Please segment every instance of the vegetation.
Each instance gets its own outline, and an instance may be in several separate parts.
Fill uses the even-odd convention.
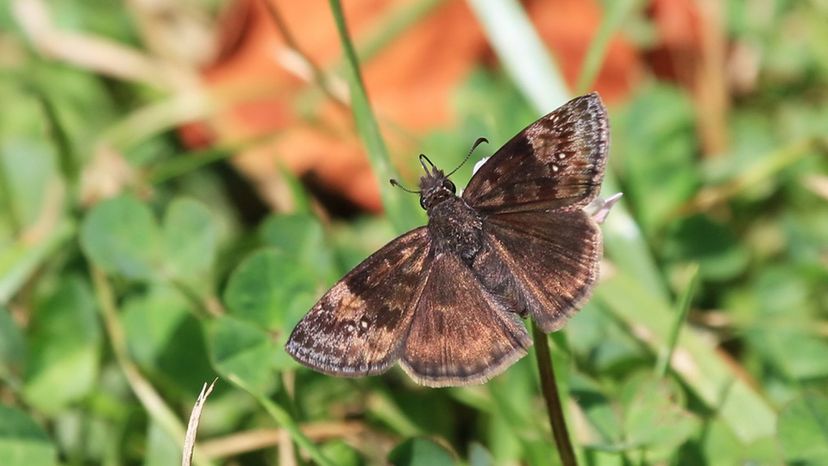
[[[345,109],[378,178],[385,215],[343,209],[342,192],[336,199],[288,164],[273,163],[279,202],[266,202],[264,191],[230,156],[283,134],[221,140],[207,149],[189,141],[186,123],[211,116],[238,95],[199,87],[194,65],[184,68],[175,40],[147,34],[148,10],[104,0],[12,0],[0,14],[0,361],[0,465],[179,464],[188,415],[203,385],[219,377],[202,415],[193,464],[380,464],[419,465],[558,464],[533,354],[483,386],[431,390],[414,385],[398,368],[381,377],[341,380],[301,368],[281,349],[289,332],[321,293],[355,264],[397,234],[424,221],[415,198],[387,185],[388,176],[414,181],[417,151],[427,152],[445,168],[458,163],[475,137],[486,136],[495,148],[537,116],[609,79],[599,73],[614,37],[622,36],[643,56],[658,49],[659,27],[651,9],[660,2],[606,1],[571,89],[556,64],[569,63],[548,49],[518,1],[467,3],[500,65],[475,64],[452,91],[453,124],[419,134],[374,111],[357,60],[368,61],[441,10],[443,1],[416,0],[381,17],[371,40],[352,40],[339,0],[328,2],[343,59],[322,69],[287,39],[307,83],[290,108],[304,124],[324,126],[313,110],[332,100]],[[632,86],[610,104],[612,146],[604,195],[625,192],[604,226],[606,257],[602,279],[591,302],[561,331],[549,337],[565,413],[580,465],[828,464],[828,21],[825,1],[687,2],[718,7],[719,17],[704,16],[692,32],[704,38],[687,60],[700,74],[693,79],[660,71],[646,60]],[[219,18],[217,1],[189,1],[192,17]],[[470,163],[455,175],[459,187],[472,175]],[[348,83],[345,100],[335,84]],[[290,27],[299,40],[304,29]]]

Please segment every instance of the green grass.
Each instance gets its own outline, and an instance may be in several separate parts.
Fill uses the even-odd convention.
[[[282,349],[286,336],[323,291],[369,253],[424,219],[414,197],[391,187],[387,179],[398,176],[381,130],[396,124],[375,117],[360,67],[443,6],[439,1],[421,0],[382,15],[366,37],[351,38],[339,0],[328,2],[344,58],[325,69],[348,82],[353,121],[378,182],[386,215],[331,218],[297,178],[283,174],[297,210],[251,217],[250,187],[234,173],[227,158],[258,139],[196,152],[183,148],[175,127],[213,108],[212,98],[153,89],[40,56],[13,16],[0,15],[0,62],[0,318],[0,465],[179,464],[186,420],[202,385],[219,376],[202,418],[193,464],[304,464],[505,464],[558,465],[532,354],[484,386],[431,390],[414,385],[398,368],[381,377],[342,380],[300,368]],[[703,155],[692,95],[672,82],[648,75],[624,102],[611,106],[612,146],[603,194],[626,193],[603,226],[607,267],[591,301],[563,330],[549,337],[564,408],[579,465],[828,464],[828,286],[828,139],[828,64],[826,10],[819,2],[795,2],[758,14],[745,3],[730,1],[726,9],[726,33],[731,43],[751,47],[760,57],[754,86],[733,95],[727,119],[728,151]],[[519,1],[468,2],[502,67],[477,67],[454,91],[455,124],[422,137],[422,150],[446,166],[459,161],[476,136],[490,138],[489,153],[533,119],[592,87],[611,38],[621,31],[634,39],[651,26],[640,2],[602,2],[606,9],[573,90],[566,86],[551,49],[542,44]],[[71,0],[58,6],[65,27],[142,48],[128,10]],[[103,152],[121,161],[132,173],[114,197],[101,201],[84,190],[85,176]],[[472,172],[464,166],[454,181],[463,186]],[[414,161],[413,153],[392,158]]]

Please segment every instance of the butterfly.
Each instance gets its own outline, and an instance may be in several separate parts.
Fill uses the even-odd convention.
[[[339,376],[363,376],[384,373],[397,362],[415,382],[431,387],[456,386],[486,382],[525,355],[532,342],[521,318],[530,317],[546,333],[557,330],[586,302],[597,278],[602,251],[601,233],[594,219],[582,209],[597,197],[603,178],[609,143],[608,114],[597,92],[575,98],[528,126],[504,145],[477,170],[460,197],[449,177],[422,154],[419,158],[425,172],[419,184],[420,205],[427,211],[428,224],[403,234],[363,261],[326,292],[294,329],[286,344],[286,351],[300,363],[323,373]]]

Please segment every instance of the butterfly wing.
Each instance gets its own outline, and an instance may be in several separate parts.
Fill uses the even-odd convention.
[[[544,332],[549,333],[563,326],[567,318],[580,308],[587,299],[598,276],[602,247],[600,230],[590,216],[581,210],[550,213],[542,212],[524,212],[493,215],[483,221],[485,248],[476,258],[472,266],[480,281],[510,309],[522,315],[530,314]]]
[[[524,326],[517,315],[506,310],[496,298],[484,289],[471,270],[457,255],[442,253],[436,256],[431,266],[431,272],[418,303],[401,359],[401,367],[418,383],[432,387],[464,385],[483,382],[498,374],[526,353],[531,341]]]
[[[425,284],[431,260],[429,237],[425,227],[420,227],[396,239],[366,259],[330,289],[295,327],[286,345],[286,351],[300,363],[324,373],[342,376],[372,375],[384,372],[399,359],[399,353],[414,314],[414,308]]]
[[[484,213],[493,212],[512,212],[569,208],[575,209],[585,206],[598,195],[604,171],[609,141],[608,121],[605,107],[596,92],[572,100],[532,124],[514,137],[493,155],[473,176],[462,196],[470,206]]]

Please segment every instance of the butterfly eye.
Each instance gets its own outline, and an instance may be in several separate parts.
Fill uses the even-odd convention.
[[[421,207],[425,210],[427,210],[427,208],[425,204],[425,197],[421,195],[420,198],[420,203]]]
[[[444,186],[448,189],[453,193],[456,193],[456,187],[452,181],[447,179],[446,180]]]

